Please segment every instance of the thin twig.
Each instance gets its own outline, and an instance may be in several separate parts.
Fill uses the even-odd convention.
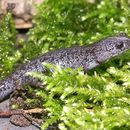
[[[38,113],[42,113],[43,111],[43,109],[41,108],[33,108],[35,109],[23,110],[20,109],[16,110],[12,110],[4,111],[0,112],[0,117],[9,117],[15,114],[29,114]]]

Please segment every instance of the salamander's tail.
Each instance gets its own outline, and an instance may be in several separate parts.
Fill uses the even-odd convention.
[[[6,80],[0,81],[0,101],[4,100],[7,96],[8,96],[15,90],[16,86],[14,85],[16,85],[15,81],[11,78],[7,78]]]

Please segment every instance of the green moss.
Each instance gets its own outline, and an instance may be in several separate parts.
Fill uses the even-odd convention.
[[[38,7],[39,12],[34,19],[35,26],[29,33],[29,40],[28,44],[26,44],[23,50],[24,54],[25,53],[24,57],[28,58],[32,58],[31,57],[47,51],[56,49],[60,48],[64,48],[76,45],[84,45],[92,43],[97,41],[108,36],[111,36],[123,31],[129,34],[129,30],[130,26],[129,22],[130,20],[128,3],[123,0],[122,1],[114,0],[110,1],[106,0],[100,1],[102,2],[89,3],[84,0],[57,0],[53,1],[51,0],[47,0],[42,4],[41,4],[39,8]]]
[[[18,57],[18,52],[17,52],[15,47],[16,37],[16,31],[14,25],[14,23],[12,19],[11,14],[6,14],[8,15],[4,16],[0,22],[0,78],[1,78],[6,75],[10,73],[12,70],[14,63],[16,63],[17,60],[19,56]]]
[[[105,130],[103,129],[109,130],[119,128],[117,129],[126,128],[130,128],[130,106],[129,108],[130,102],[130,97],[129,84],[130,72],[128,69],[130,66],[128,65],[120,70],[111,66],[104,74],[100,75],[96,73],[92,76],[84,74],[81,68],[74,70],[69,68],[65,69],[61,69],[61,68],[57,66],[53,66],[49,64],[45,64],[49,69],[53,69],[55,71],[50,75],[32,73],[31,75],[38,78],[43,81],[44,85],[48,85],[44,89],[40,90],[34,89],[36,96],[37,94],[37,99],[29,99],[36,103],[40,99],[41,105],[47,113],[47,118],[43,118],[44,122],[42,128],[44,130],[56,122],[58,126],[61,130],[73,129],[71,130],[79,129],[83,130],[87,129],[94,130]],[[120,84],[119,81],[123,81]]]

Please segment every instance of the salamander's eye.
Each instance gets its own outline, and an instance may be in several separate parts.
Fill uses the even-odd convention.
[[[117,49],[121,49],[125,47],[125,42],[119,42],[121,43],[116,46]]]
[[[123,32],[119,34],[119,37],[127,37],[127,34]]]

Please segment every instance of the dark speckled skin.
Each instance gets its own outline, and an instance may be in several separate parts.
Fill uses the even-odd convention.
[[[120,54],[129,49],[130,49],[130,39],[126,36],[124,34],[120,34],[119,36],[114,37],[110,37],[103,40],[94,44],[87,46],[82,46],[64,49],[43,54],[43,55],[33,60],[28,63],[24,64],[21,68],[16,71],[6,79],[0,82],[0,100],[2,100],[12,92],[16,89],[17,86],[21,86],[26,83],[31,82],[33,82],[33,79],[27,76],[26,73],[29,72],[44,72],[45,70],[44,66],[42,64],[43,62],[47,62],[59,65],[64,68],[67,67],[75,68],[82,67],[85,69],[83,70],[89,70],[99,65],[103,62],[110,59],[111,58]]]

